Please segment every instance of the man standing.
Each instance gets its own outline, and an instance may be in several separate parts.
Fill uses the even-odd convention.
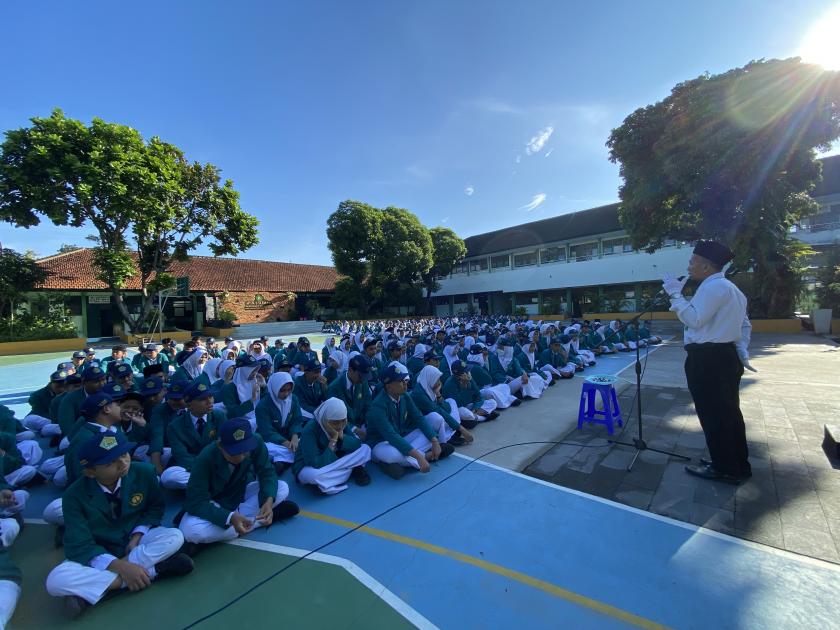
[[[699,465],[686,465],[686,471],[695,476],[738,484],[751,476],[744,422],[739,406],[739,384],[745,366],[751,370],[747,348],[750,340],[751,326],[746,313],[746,299],[742,292],[722,274],[723,267],[734,257],[728,247],[714,241],[698,241],[688,265],[688,277],[700,283],[694,297],[688,300],[681,295],[687,278],[682,280],[668,276],[664,279],[663,286],[671,301],[671,309],[685,325],[684,341],[687,354],[685,369],[688,384],[705,437],[710,456],[709,460],[701,459]]]

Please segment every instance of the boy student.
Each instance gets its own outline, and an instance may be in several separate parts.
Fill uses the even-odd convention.
[[[316,357],[314,360],[307,360],[303,365],[303,374],[299,374],[294,380],[295,388],[295,394],[299,400],[303,416],[310,419],[314,417],[313,414],[315,409],[328,398],[326,380],[321,374],[321,364]]]
[[[286,483],[278,480],[267,449],[262,439],[254,435],[249,421],[245,417],[225,421],[220,427],[217,440],[205,447],[195,460],[187,489],[184,510],[179,526],[187,542],[195,544],[203,544],[232,539],[250,532],[256,527],[269,526],[275,521],[292,517],[300,511],[296,503],[285,500],[290,490]]]
[[[58,436],[61,432],[59,426],[50,419],[50,406],[55,398],[64,393],[68,374],[65,370],[60,370],[51,374],[48,384],[41,388],[31,393],[28,401],[31,408],[30,412],[22,421],[23,426],[46,437]]]
[[[58,409],[57,422],[60,426],[62,433],[68,440],[72,438],[77,426],[78,420],[82,414],[80,410],[83,403],[90,396],[99,392],[106,382],[106,372],[97,366],[90,366],[85,368],[81,375],[82,388],[67,394],[62,400]]]
[[[25,491],[13,491],[11,487],[0,481],[0,628],[4,628],[13,614],[20,595],[22,575],[20,570],[11,560],[9,550],[20,531],[19,511],[23,508],[23,504],[18,497],[22,494],[27,495]]]
[[[344,402],[347,408],[346,420],[351,430],[355,432],[364,440],[364,432],[365,420],[372,401],[370,389],[368,382],[372,372],[372,366],[369,358],[364,355],[356,355],[348,362],[348,370],[341,372],[338,376],[327,388],[327,396],[336,398]]]
[[[101,362],[101,367],[107,370],[112,362],[120,363],[125,361],[127,354],[127,346],[119,344],[112,347],[111,356],[104,358]]]
[[[179,529],[160,527],[165,505],[153,468],[145,464],[131,462],[129,452],[135,445],[120,434],[105,432],[88,438],[80,445],[77,455],[84,474],[66,490],[62,500],[66,526],[64,545],[66,560],[53,569],[47,577],[46,588],[51,595],[65,598],[65,610],[70,618],[75,618],[89,606],[98,603],[107,592],[127,588],[133,592],[145,589],[156,579],[184,575],[193,570],[193,563],[189,556],[179,551],[185,541]]]

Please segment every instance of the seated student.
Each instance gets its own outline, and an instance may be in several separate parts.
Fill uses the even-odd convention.
[[[204,349],[199,346],[188,351],[184,351],[179,355],[180,362],[179,366],[171,376],[170,381],[184,380],[191,381],[197,378],[201,373],[205,362],[208,360],[209,356]]]
[[[151,428],[150,423],[143,414],[143,396],[136,392],[126,392],[120,397],[115,399],[119,403],[121,417],[119,426],[128,440],[135,443],[136,447],[131,452],[132,460],[148,463],[152,463],[150,454]],[[161,454],[161,462],[165,467],[171,456],[171,449],[164,448]]]
[[[132,366],[136,372],[142,372],[146,366],[154,364],[165,364],[167,372],[170,361],[169,356],[165,353],[160,351],[160,347],[155,343],[149,343],[143,346],[141,353],[135,356],[132,360]]]
[[[612,320],[608,326],[604,327],[605,340],[612,343],[618,351],[629,352],[630,348],[626,343],[624,333],[621,328],[621,323],[617,320]]]
[[[235,361],[219,359],[211,359],[204,365],[203,372],[208,377],[212,391],[216,400],[221,401],[221,396],[222,388],[227,384],[232,382],[236,364]]]
[[[267,352],[271,357],[273,363],[279,353],[284,353],[284,342],[281,338],[277,338],[272,346],[267,347]]]
[[[451,398],[445,400],[441,394],[442,384],[440,370],[432,366],[425,366],[418,376],[416,386],[409,394],[426,421],[432,429],[437,432],[441,442],[445,442],[457,447],[473,441],[473,437],[468,429],[476,426],[477,422],[470,420],[460,422],[457,405]]]
[[[591,352],[595,357],[599,356],[603,353],[603,349],[600,344],[600,339],[596,337],[593,337],[591,328],[588,322],[584,321],[581,325],[578,337],[579,345],[580,348]]]
[[[355,355],[348,363],[347,369],[331,382],[327,389],[327,396],[337,398],[343,401],[347,407],[347,419],[350,430],[358,435],[363,440],[365,436],[365,429],[366,417],[372,401],[371,391],[368,385],[372,373],[369,359],[364,355]]]
[[[384,366],[381,361],[381,340],[375,338],[371,338],[365,341],[362,354],[367,358],[370,367],[369,378],[372,383],[380,383],[380,373]]]
[[[298,398],[303,416],[309,419],[313,418],[313,412],[327,397],[327,384],[326,379],[321,373],[321,365],[317,358],[313,360],[308,360],[302,365],[303,373],[299,374],[294,378],[295,388],[295,394]]]
[[[408,360],[406,366],[411,376],[411,385],[413,389],[417,376],[420,372],[427,364],[425,357],[430,348],[422,343],[418,343],[414,347],[412,355]],[[433,352],[429,355],[435,357],[440,356]],[[442,354],[438,360],[442,359]]]
[[[22,425],[27,429],[46,437],[61,435],[61,427],[50,419],[50,406],[53,400],[65,391],[65,383],[68,375],[66,371],[62,370],[51,374],[49,383],[43,387],[31,393],[28,400],[31,410],[23,420]]]
[[[330,383],[335,380],[340,373],[346,370],[349,357],[339,350],[333,350],[331,355],[327,357],[327,362],[323,364],[323,369],[322,374],[327,382]]]
[[[258,404],[255,413],[258,433],[265,443],[277,475],[281,475],[294,461],[295,456],[304,422],[298,399],[293,393],[294,383],[289,373],[279,372],[269,377],[267,385],[267,395],[262,398]]]
[[[338,350],[335,337],[329,337],[325,342],[322,348],[321,355],[321,362],[326,365],[331,355],[334,351]]]
[[[161,361],[165,363],[167,367],[167,370],[176,363],[175,358],[177,354],[177,342],[173,339],[165,338],[161,340],[160,353]],[[172,371],[174,371],[173,367]]]
[[[272,364],[272,360],[270,355],[265,351],[264,340],[255,340],[249,345],[248,354],[258,361],[266,358],[270,367]]]
[[[107,374],[113,382],[122,386],[127,391],[137,391],[138,389],[134,380],[134,374],[132,369],[127,363],[116,363],[112,362],[107,370]]]
[[[440,442],[439,433],[432,428],[423,416],[410,396],[406,395],[409,376],[403,365],[388,365],[383,374],[384,387],[374,400],[368,413],[366,443],[372,447],[372,459],[381,464],[383,471],[394,479],[400,479],[405,473],[404,467],[413,467],[425,473],[430,471],[429,462],[446,457],[455,451],[451,445]]]
[[[87,356],[86,352],[82,350],[83,351],[76,351],[72,353],[71,358],[73,365],[77,372],[83,371],[86,366],[84,364],[86,360]]]
[[[227,417],[247,417],[252,424],[252,428],[256,427],[255,409],[260,399],[261,393],[261,385],[258,375],[260,363],[252,357],[246,355],[237,360],[236,366],[232,381],[221,388],[221,396]]]
[[[472,379],[471,371],[466,361],[459,360],[452,363],[451,368],[452,374],[443,384],[441,392],[445,399],[453,401],[457,416],[463,424],[470,428],[470,424],[497,419],[499,415],[496,410],[497,404],[492,397],[485,399],[476,383]]]
[[[244,356],[245,353],[242,351],[240,342],[231,339],[231,341],[226,344],[225,348],[221,351],[220,356],[225,360],[234,361],[234,362],[238,361],[240,357]]]
[[[195,460],[184,503],[184,513],[179,526],[188,543],[203,544],[232,539],[250,532],[256,527],[269,526],[273,522],[292,517],[300,511],[294,502],[286,500],[289,490],[287,483],[278,480],[264,442],[252,433],[250,422],[245,417],[225,421],[220,428],[217,440],[207,445]]]
[[[274,370],[277,371],[281,363],[287,362],[287,351],[285,347],[284,348],[285,344],[282,339],[278,338],[275,342],[274,352],[272,361]]]
[[[189,383],[183,381],[170,384],[165,391],[164,400],[153,407],[148,417],[149,435],[149,458],[159,477],[163,474],[165,467],[163,462],[165,454],[168,462],[171,457],[171,449],[164,445],[168,442],[167,435],[168,427],[174,417],[187,407],[183,397]]]
[[[4,628],[13,615],[20,595],[22,578],[21,571],[12,561],[10,555],[10,549],[21,529],[20,512],[23,506],[17,495],[29,495],[24,490],[13,491],[11,487],[0,481],[0,628]]]
[[[350,429],[348,422],[347,407],[345,403],[337,398],[331,396],[314,411],[315,421],[307,423],[301,434],[300,444],[296,451],[293,471],[298,481],[303,484],[311,484],[319,493],[324,495],[335,494],[347,489],[346,481],[352,477],[359,486],[367,486],[371,480],[364,466],[371,459],[371,448],[362,442]]]
[[[646,322],[640,321],[639,332],[640,338],[650,345],[654,345],[662,343],[662,338],[655,335],[652,335],[648,326],[651,322]]]
[[[62,500],[66,529],[64,537],[65,560],[51,571],[47,578],[46,587],[50,595],[65,598],[65,610],[70,618],[78,617],[88,606],[97,604],[107,592],[128,588],[132,593],[147,588],[153,580],[189,574],[194,566],[190,557],[180,552],[185,539],[179,530],[160,526],[165,506],[154,470],[146,464],[132,463],[128,453],[134,445],[119,434],[102,433],[84,440],[77,453],[84,474],[66,490]]]
[[[196,379],[185,389],[183,397],[187,407],[170,420],[166,433],[171,451],[169,466],[161,474],[161,485],[168,489],[185,489],[189,481],[191,470],[196,458],[205,446],[212,443],[217,437],[219,428],[227,418],[224,412],[213,407],[214,400],[210,388],[203,379]]]
[[[289,344],[289,349],[286,356],[293,365],[293,376],[296,375],[295,369],[299,372],[305,370],[304,366],[308,360],[318,362],[317,353],[311,349],[311,344],[307,337],[299,337],[297,344]]]
[[[565,332],[571,337],[570,347],[580,359],[584,367],[590,367],[596,365],[595,356],[594,352],[584,347],[581,341],[577,325],[566,328]]]
[[[534,399],[540,397],[545,387],[544,381],[537,383],[531,383],[530,375],[522,367],[518,360],[514,355],[514,343],[507,337],[500,337],[497,341],[497,348],[495,354],[489,355],[490,372],[496,383],[506,383],[514,396],[520,396]]]
[[[210,358],[220,358],[220,350],[217,341],[212,337],[206,337],[205,348]]]
[[[520,352],[518,359],[524,371],[528,373],[529,377],[529,383],[533,385],[536,377],[538,379],[536,384],[541,386],[543,391],[552,385],[556,384],[550,373],[538,370],[536,355],[536,344],[526,337],[522,337],[519,344]]]
[[[151,421],[151,416],[154,408],[163,401],[166,391],[166,385],[160,376],[151,376],[143,381],[138,392],[142,398],[143,407],[142,412],[147,421]]]
[[[35,439],[18,440],[18,424],[14,412],[4,405],[0,405],[0,474],[10,485],[22,486],[31,482],[38,483],[44,479],[37,476],[37,467],[43,456],[43,451]]]
[[[607,329],[603,325],[596,321],[592,323],[592,331],[590,334],[589,344],[590,348],[595,346],[600,347],[602,354],[614,354],[618,351],[615,347],[614,344],[606,339],[607,334]]]
[[[572,345],[572,337],[567,334],[563,334],[556,337],[559,342],[563,351],[567,354],[569,361],[575,365],[576,372],[584,371],[585,367],[585,363],[582,357],[580,356]]]
[[[477,385],[483,398],[495,400],[498,409],[503,409],[513,406],[519,406],[522,401],[513,395],[509,386],[505,382],[496,384],[489,370],[489,352],[487,346],[482,342],[477,342],[471,347],[467,362],[473,382]]]
[[[127,355],[127,349],[125,345],[122,344],[118,344],[112,347],[111,354],[109,357],[105,357],[101,362],[101,367],[107,371],[111,363],[116,362],[124,362]]]
[[[62,401],[59,408],[57,421],[60,426],[62,434],[69,440],[73,437],[81,416],[81,405],[86,398],[100,391],[106,382],[106,373],[100,368],[92,365],[83,371],[81,377],[82,385],[81,389],[68,393]]]
[[[569,359],[569,354],[563,348],[560,342],[560,338],[555,336],[550,339],[549,348],[540,353],[537,362],[539,368],[543,371],[547,371],[558,378],[569,379],[573,378],[576,371],[576,364]]]

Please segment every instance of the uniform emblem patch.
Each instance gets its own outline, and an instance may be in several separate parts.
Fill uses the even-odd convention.
[[[102,438],[100,442],[100,448],[107,450],[109,450],[117,446],[118,444],[116,437],[112,436],[107,436]]]
[[[233,433],[233,436],[236,441],[240,441],[244,439],[245,437],[245,433],[243,429],[239,429]]]
[[[142,503],[144,496],[142,493],[136,493],[131,496],[129,502],[132,507],[136,507]]]

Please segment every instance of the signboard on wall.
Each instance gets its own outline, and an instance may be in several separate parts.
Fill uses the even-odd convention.
[[[243,307],[246,310],[259,310],[272,309],[274,306],[273,302],[264,298],[261,294],[256,294],[253,300],[251,301],[244,302]]]
[[[101,294],[97,295],[87,295],[88,304],[110,304],[111,300],[111,296],[107,294]]]

